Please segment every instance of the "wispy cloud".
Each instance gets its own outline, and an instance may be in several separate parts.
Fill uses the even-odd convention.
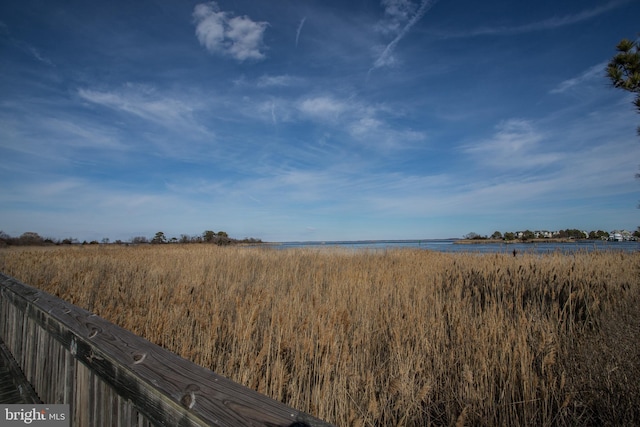
[[[382,150],[410,148],[426,140],[426,134],[420,131],[397,129],[391,127],[383,121],[371,116],[366,116],[350,124],[349,131],[350,135],[356,140]]]
[[[259,78],[256,83],[257,87],[261,88],[272,87],[282,87],[293,86],[301,84],[304,80],[302,78],[285,74],[283,75],[264,75]]]
[[[573,78],[565,80],[556,87],[549,92],[553,94],[562,93],[576,86],[589,81],[593,80],[597,78],[604,78],[605,74],[605,69],[607,65],[607,62],[603,62],[598,64],[591,67],[579,75]]]
[[[468,37],[486,35],[510,35],[541,31],[554,29],[576,24],[596,17],[629,3],[632,0],[613,0],[594,8],[584,10],[574,14],[560,16],[556,16],[543,20],[516,26],[499,26],[483,27],[464,31],[456,33],[450,32],[440,35],[445,38],[449,38]]]
[[[83,100],[115,110],[127,113],[165,127],[182,129],[187,128],[192,131],[208,132],[193,120],[194,104],[160,94],[151,86],[141,85],[128,83],[121,88],[109,91],[82,88],[78,89],[78,94]]]
[[[344,141],[351,141],[357,145],[370,147],[376,151],[385,152],[389,150],[397,150],[414,148],[420,146],[427,138],[426,132],[392,124],[389,121],[390,116],[396,116],[401,113],[389,111],[385,105],[372,104],[356,97],[342,98],[331,93],[321,95],[304,97],[294,104],[298,117],[300,118],[319,122],[331,129],[349,136]]]
[[[556,28],[574,24],[591,19],[607,12],[629,2],[629,0],[614,0],[592,9],[588,9],[574,14],[551,18],[543,21],[514,28],[517,32],[523,32],[543,30]]]
[[[50,59],[42,54],[38,49],[31,45],[25,43],[21,45],[23,49],[30,54],[37,60],[47,65],[51,66],[55,66],[51,59]]]
[[[265,58],[263,42],[264,33],[268,25],[268,22],[257,22],[246,16],[233,16],[232,12],[221,11],[216,2],[197,4],[194,9],[193,16],[196,27],[196,35],[200,43],[211,53],[218,53],[230,56],[240,61],[251,59],[258,60]]]
[[[383,0],[382,4],[384,5],[386,14],[392,16],[393,20],[394,26],[398,26],[400,21],[409,20],[404,25],[396,36],[383,50],[377,58],[369,72],[369,73],[375,69],[392,64],[394,62],[393,53],[397,45],[406,35],[411,29],[426,13],[438,0],[422,0],[420,6],[415,13],[409,19],[409,14],[415,7],[412,3],[406,0]]]
[[[39,121],[44,130],[48,131],[51,138],[57,142],[56,147],[59,149],[61,145],[65,145],[80,148],[89,148],[115,150],[124,150],[127,148],[117,137],[114,132],[103,126],[99,125],[81,122],[73,122],[67,119],[47,118]]]
[[[277,97],[273,97],[259,102],[250,101],[243,105],[240,112],[246,117],[246,120],[257,120],[274,125],[285,122],[291,122],[293,111],[289,101]]]
[[[383,33],[397,33],[402,29],[405,24],[417,10],[419,6],[411,0],[381,0],[381,4],[385,10],[385,19],[379,22],[376,28]]]
[[[316,97],[311,97],[304,99],[300,102],[298,107],[301,112],[310,117],[327,120],[332,120],[336,119],[344,112],[348,110],[348,106],[345,102],[330,96],[318,96]]]
[[[295,44],[296,48],[298,45],[300,34],[306,20],[307,19],[306,16],[302,18],[297,28],[296,35]]]
[[[233,83],[236,87],[249,88],[257,87],[261,89],[270,88],[279,88],[300,86],[306,82],[307,78],[285,74],[275,75],[265,74],[255,79],[249,79],[244,75],[234,79]]]
[[[94,164],[123,156],[131,147],[124,144],[118,129],[103,120],[93,121],[82,116],[71,116],[60,106],[65,106],[63,102],[59,102],[57,111],[52,111],[48,107],[27,102],[11,116],[0,117],[0,149],[4,158],[29,159],[28,166],[22,165],[23,171],[28,170],[37,173],[49,169],[51,164],[68,167],[74,164]],[[96,159],[96,153],[100,153],[100,157]]]
[[[56,66],[51,59],[47,57],[37,48],[34,45],[23,40],[19,40],[11,36],[11,32],[8,25],[1,21],[0,22],[0,34],[4,33],[10,43],[11,44],[23,52],[40,62],[49,66]]]
[[[464,151],[474,157],[479,164],[487,166],[505,169],[521,169],[525,168],[547,166],[561,159],[562,154],[545,150],[541,143],[544,139],[544,135],[536,129],[530,121],[519,119],[509,119],[499,124],[494,135],[489,139],[464,147]]]

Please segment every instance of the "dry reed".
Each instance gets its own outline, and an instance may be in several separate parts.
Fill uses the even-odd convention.
[[[209,245],[161,245],[133,247],[7,248],[0,250],[1,271],[89,310],[188,359],[301,410],[340,425],[520,425],[633,424],[640,422],[638,349],[639,253],[581,253],[569,255],[448,254],[409,249],[370,251],[220,247]]]

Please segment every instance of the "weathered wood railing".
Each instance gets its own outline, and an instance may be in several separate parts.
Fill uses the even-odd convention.
[[[184,359],[87,311],[0,273],[0,338],[4,341],[42,401],[49,404],[69,403],[73,426],[206,426],[210,425],[231,426],[325,426],[329,424],[300,412]]]

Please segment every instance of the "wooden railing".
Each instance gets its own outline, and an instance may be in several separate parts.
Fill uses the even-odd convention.
[[[180,357],[154,344],[87,311],[0,273],[0,338],[3,340],[41,400],[47,404],[65,403],[70,405],[70,413],[73,426],[209,426],[328,426],[329,424],[291,408]]]

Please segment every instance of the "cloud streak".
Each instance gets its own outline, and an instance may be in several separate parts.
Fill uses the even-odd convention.
[[[598,78],[604,78],[605,74],[605,67],[607,66],[607,62],[603,62],[591,67],[578,76],[570,79],[565,80],[556,87],[549,92],[552,94],[564,93],[574,87],[579,85],[585,82]]]
[[[152,87],[142,85],[126,84],[121,90],[106,91],[83,88],[78,89],[78,96],[83,100],[115,110],[124,112],[165,127],[187,128],[191,130],[198,130],[192,117],[195,107],[177,99],[159,95]]]
[[[561,16],[557,16],[547,19],[522,25],[516,26],[484,27],[468,31],[456,33],[451,32],[440,35],[445,38],[460,38],[487,35],[511,35],[550,30],[580,23],[596,17],[626,4],[629,3],[629,0],[614,0],[594,8],[585,10],[575,14]]]
[[[295,44],[296,48],[298,45],[300,34],[303,27],[307,18],[306,17],[306,16],[302,18],[297,28],[296,35]]]
[[[230,12],[221,11],[215,2],[195,5],[193,17],[196,28],[196,35],[199,42],[210,52],[233,57],[239,61],[252,60],[260,60],[265,58],[263,42],[264,33],[268,25],[268,22],[257,22],[246,16],[235,16]]]
[[[8,26],[4,22],[0,21],[0,36],[3,32],[11,44],[22,51],[38,61],[49,66],[55,67],[55,65],[52,60],[47,57],[41,53],[41,51],[31,44],[25,41],[16,39],[12,37]]]
[[[384,49],[378,57],[369,71],[369,73],[378,68],[392,64],[394,62],[393,57],[393,53],[397,45],[406,35],[411,29],[427,12],[438,0],[423,0],[417,12],[413,15],[396,36]],[[387,5],[387,13],[390,14],[396,18],[401,17],[407,17],[407,13],[410,8],[406,1],[400,1],[390,2],[388,1],[384,3]]]

